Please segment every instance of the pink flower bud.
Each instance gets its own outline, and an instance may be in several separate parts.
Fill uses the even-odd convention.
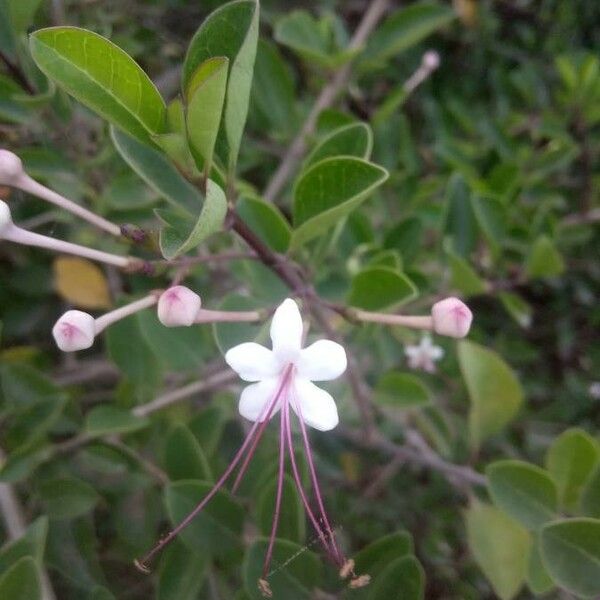
[[[425,67],[432,71],[438,68],[440,64],[440,56],[437,51],[432,50],[428,50],[423,56],[422,62]]]
[[[24,173],[23,166],[21,159],[16,155],[8,150],[0,149],[0,184],[13,185],[18,178]]]
[[[52,329],[52,333],[59,349],[67,352],[86,349],[91,347],[94,341],[95,335],[95,320],[91,315],[85,312],[77,310],[69,310],[61,316]]]
[[[193,324],[201,306],[201,299],[195,292],[184,286],[173,286],[161,294],[158,303],[158,317],[162,324],[168,327],[183,326],[189,326]]]
[[[468,334],[472,320],[472,312],[462,301],[454,297],[449,297],[434,304],[431,314],[433,322],[433,329],[438,334],[456,338],[463,338]]]
[[[0,200],[0,238],[3,234],[12,224],[12,219],[10,209],[7,203]]]

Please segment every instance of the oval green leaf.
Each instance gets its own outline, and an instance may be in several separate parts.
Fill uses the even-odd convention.
[[[197,439],[185,425],[181,424],[175,427],[168,435],[165,445],[165,456],[164,461],[167,474],[171,480],[196,479],[208,481],[213,481],[211,470],[206,457]]]
[[[105,38],[93,32],[74,27],[52,27],[34,32],[30,37],[30,50],[37,65],[47,76],[74,97],[113,124],[146,143],[150,143],[150,136],[162,132],[165,118],[165,104],[157,89],[143,70],[127,53]]]
[[[89,435],[98,436],[129,433],[141,429],[148,425],[148,421],[142,418],[136,417],[128,411],[115,406],[105,405],[101,405],[94,408],[87,414],[85,427],[86,431]]]
[[[417,559],[413,556],[404,556],[393,561],[379,574],[376,580],[372,583],[369,592],[369,600],[422,600],[424,597],[425,575],[423,568]]]
[[[314,149],[305,161],[305,168],[310,166],[326,158],[341,156],[354,156],[366,160],[370,158],[373,142],[373,134],[370,126],[365,123],[358,122],[346,125],[336,129],[324,138]]]
[[[236,211],[242,219],[270,248],[277,252],[282,253],[286,252],[290,244],[291,232],[291,227],[279,209],[274,205],[256,197],[241,197],[236,206]]]
[[[361,271],[353,278],[348,298],[348,303],[357,308],[373,311],[388,309],[398,306],[415,298],[418,294],[416,287],[408,277],[392,268],[379,266],[365,269]]]
[[[159,575],[156,600],[197,600],[202,586],[204,582],[207,566],[206,556],[202,553],[192,552],[184,545],[177,540],[166,550],[162,560]]]
[[[41,600],[42,596],[41,591],[40,579],[35,562],[32,557],[24,557],[15,563],[9,570],[4,573],[0,579],[0,598],[8,600]]]
[[[429,405],[432,400],[431,392],[427,387],[417,376],[407,373],[394,372],[385,373],[378,382],[375,388],[375,400],[382,405],[403,409],[420,407]]]
[[[94,508],[100,498],[92,486],[86,482],[82,480],[74,478],[58,478],[44,481],[40,484],[39,491],[42,501],[46,508],[46,512],[51,519],[73,519],[89,512]]]

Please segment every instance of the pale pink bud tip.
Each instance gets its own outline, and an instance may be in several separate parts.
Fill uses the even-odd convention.
[[[7,203],[0,200],[0,237],[4,232],[12,223],[12,219],[10,209]]]
[[[0,184],[13,184],[17,178],[19,178],[23,173],[23,165],[21,159],[16,155],[8,150],[0,149]]]
[[[456,338],[463,338],[468,334],[471,324],[473,316],[471,310],[460,300],[454,297],[450,297],[436,303],[432,308],[433,329],[438,334]]]
[[[173,286],[165,291],[160,297],[158,303],[158,317],[162,324],[168,327],[183,326],[189,326],[193,324],[201,306],[201,300],[198,294],[184,286]]]
[[[95,335],[95,320],[90,314],[77,310],[70,310],[61,316],[52,329],[52,333],[59,349],[66,352],[81,350],[86,349],[91,347],[94,341]]]
[[[440,64],[440,56],[437,51],[429,50],[423,56],[423,65],[429,69],[434,70],[438,68]]]

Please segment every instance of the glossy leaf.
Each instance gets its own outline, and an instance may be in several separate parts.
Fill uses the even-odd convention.
[[[469,414],[469,434],[472,447],[478,448],[482,441],[499,432],[512,420],[518,411],[523,401],[523,391],[520,383],[515,374],[499,355],[489,349],[469,341],[460,341],[458,347],[458,355],[461,371],[466,384],[471,404]]]
[[[600,458],[597,444],[593,438],[583,430],[573,428],[566,431],[556,438],[548,450],[546,457],[546,467],[557,485],[560,502],[569,510],[576,510],[583,487],[596,466],[599,462]]]
[[[486,470],[490,494],[495,504],[509,515],[529,529],[536,529],[556,516],[558,503],[556,486],[547,472],[540,468],[522,461],[512,460],[496,461],[489,465]]]
[[[368,596],[370,600],[421,600],[424,598],[425,576],[423,568],[414,556],[406,556],[392,561],[378,576],[376,580],[371,583]]]
[[[33,57],[39,67],[46,75],[78,100],[112,123],[145,143],[149,143],[149,136],[163,131],[166,107],[155,86],[135,61],[116,45],[96,33],[74,27],[53,27],[36,31],[30,37],[30,49]]]
[[[185,218],[172,211],[156,210],[156,213],[163,222],[163,227],[160,234],[160,246],[162,254],[166,259],[170,260],[194,248],[207,238],[221,229],[227,212],[227,201],[224,192],[221,187],[209,178],[206,183],[206,191],[202,208],[196,220]]]
[[[568,591],[584,598],[596,598],[600,593],[600,520],[582,518],[560,520],[548,524],[541,530],[541,546],[543,562],[553,579],[562,587]]]
[[[465,514],[469,547],[476,561],[490,582],[496,594],[503,600],[510,600],[517,595],[525,580],[531,545],[531,539],[529,534],[523,527],[499,510],[489,505],[477,503],[469,508]]]
[[[368,124],[359,122],[343,126],[335,130],[322,139],[306,159],[305,164],[306,168],[326,158],[341,156],[354,156],[366,160],[370,158],[373,142],[373,136],[371,128]]]
[[[376,579],[382,571],[384,571],[389,564],[413,553],[413,544],[412,539],[409,533],[404,531],[398,531],[384,536],[372,542],[367,546],[359,551],[353,558],[355,559],[355,569],[357,573],[367,573],[371,575],[372,579]]]
[[[29,557],[24,557],[17,562],[0,577],[0,598],[15,600],[41,600],[42,596],[40,580],[37,568],[33,559]]]
[[[348,298],[348,303],[355,307],[367,310],[374,311],[392,308],[414,299],[417,295],[417,290],[415,286],[406,275],[388,267],[371,267],[361,271],[353,278]]]
[[[245,196],[241,198],[236,205],[236,211],[245,223],[273,250],[280,253],[285,253],[289,247],[291,235],[291,227],[279,209],[274,205],[256,197]]]
[[[277,539],[275,543],[273,553],[273,565],[286,565],[285,568],[274,568],[267,578],[274,598],[285,598],[285,600],[308,600],[313,598],[313,588],[320,583],[322,568],[322,562],[311,550],[307,550],[292,542]],[[257,581],[262,575],[262,569],[268,542],[265,538],[261,538],[249,548],[244,559],[243,572],[245,590],[251,600],[262,600],[262,596],[257,587]]]
[[[207,568],[207,562],[205,554],[191,551],[179,541],[175,541],[165,552],[161,562],[156,600],[197,600],[204,581]]]
[[[388,173],[382,167],[354,157],[338,157],[323,160],[314,165],[302,174],[295,187],[294,196],[294,224],[295,230],[292,237],[292,247],[297,247],[321,235],[362,204],[372,192],[387,179]]]
[[[214,149],[220,126],[226,89],[229,60],[225,57],[214,57],[201,63],[189,81],[187,89],[187,130],[191,148],[201,156],[205,164],[205,173],[210,173]]]
[[[416,376],[411,374],[392,371],[384,375],[378,382],[375,389],[375,400],[382,405],[401,409],[418,408],[430,404],[432,400],[432,396],[431,392],[423,382]]]

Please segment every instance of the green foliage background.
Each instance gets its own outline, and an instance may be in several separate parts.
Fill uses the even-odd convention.
[[[106,268],[92,278],[112,308],[167,284],[179,272],[208,308],[243,310],[273,307],[289,294],[295,276],[316,290],[303,296],[306,313],[336,306],[326,317],[353,357],[351,377],[331,386],[343,424],[329,434],[312,433],[320,475],[338,538],[372,585],[351,591],[320,553],[291,481],[286,483],[286,503],[270,581],[276,598],[457,599],[600,597],[599,292],[600,6],[594,2],[473,0],[407,2],[329,1],[314,3],[242,0],[219,10],[221,2],[52,2],[0,0],[0,141],[20,156],[32,177],[117,223],[132,224],[150,233],[143,245],[111,239],[64,212],[8,185],[0,188],[16,223],[40,233],[155,262],[152,276]],[[272,423],[237,498],[223,491],[185,533],[162,554],[151,577],[136,572],[131,562],[203,497],[240,443],[245,425],[236,412],[239,383],[223,371],[222,353],[237,342],[266,338],[261,323],[164,329],[150,310],[113,325],[88,351],[66,356],[55,349],[50,332],[55,319],[68,308],[91,309],[76,290],[66,294],[58,278],[54,256],[0,241],[0,501],[3,545],[0,549],[0,598],[9,600],[260,599],[256,585],[270,528],[276,460],[276,424]],[[465,298],[476,318],[468,341],[434,338],[446,353],[435,374],[408,370],[403,348],[421,337],[406,329],[344,320],[352,309],[422,314],[448,294]],[[325,87],[336,92],[323,102],[281,187],[272,179]],[[374,5],[385,9],[364,43],[354,44],[351,36]],[[436,50],[441,64],[413,86],[426,50]],[[243,228],[277,261],[249,258]],[[164,394],[193,386],[163,408]],[[316,318],[310,336],[327,337]]]

